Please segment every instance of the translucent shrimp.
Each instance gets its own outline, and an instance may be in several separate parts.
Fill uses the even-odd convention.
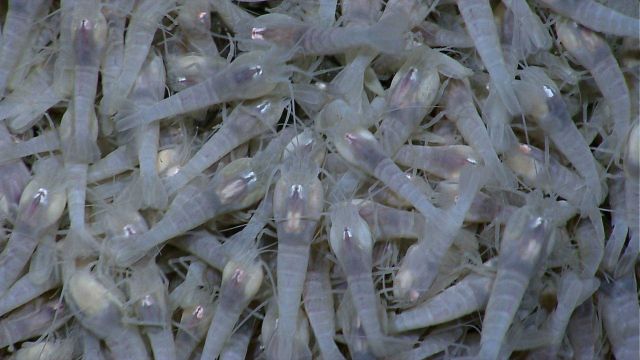
[[[173,246],[190,253],[197,257],[208,265],[220,271],[223,270],[228,260],[228,256],[225,251],[223,245],[216,236],[212,235],[205,231],[199,231],[189,234],[184,238],[180,238],[170,243]]]
[[[90,184],[114,177],[115,176],[124,172],[134,169],[137,162],[136,155],[130,146],[124,145],[117,148],[99,160],[88,167],[87,178],[87,183]]]
[[[387,97],[387,106],[390,110],[381,123],[378,133],[381,144],[386,154],[393,156],[401,146],[406,142],[425,116],[429,113],[436,99],[440,85],[440,78],[433,63],[434,57],[430,52],[436,52],[423,47],[414,50],[405,63],[394,76]]]
[[[46,292],[56,288],[62,283],[58,272],[54,271],[49,274],[48,278],[43,281],[34,280],[32,274],[28,273],[23,276],[19,279],[8,289],[0,297],[0,316],[5,314],[31,301]]]
[[[457,329],[442,332],[429,334],[425,339],[420,342],[418,346],[410,350],[405,351],[386,358],[388,360],[416,360],[425,359],[442,352],[446,351],[448,347],[455,343],[455,342],[462,334],[462,330]]]
[[[310,263],[308,272],[306,276],[303,294],[303,304],[317,343],[323,358],[327,360],[330,359],[341,360],[345,359],[334,341],[335,329],[335,314],[331,289],[330,274],[330,265],[328,259],[321,255],[316,253],[312,258]]]
[[[39,299],[34,303],[30,303],[19,310],[0,320],[0,349],[38,336],[47,331],[54,331],[67,322],[70,318],[68,310],[56,299],[45,302]]]
[[[39,239],[55,224],[62,215],[66,201],[64,190],[64,182],[58,174],[61,166],[56,158],[45,158],[36,165],[36,175],[26,187],[21,197],[16,220],[10,239],[0,255],[0,294],[8,289],[18,278],[22,270],[29,260],[38,243]]]
[[[176,359],[176,349],[171,327],[170,317],[171,315],[168,309],[167,299],[168,295],[160,270],[154,263],[150,262],[141,266],[134,268],[129,284],[131,297],[133,304],[134,310],[144,327],[145,335],[149,340],[155,360],[167,360]]]
[[[246,359],[249,345],[253,334],[254,321],[250,319],[243,324],[228,340],[220,355],[220,360],[242,360]]]
[[[32,155],[59,150],[61,146],[59,136],[57,131],[51,130],[25,141],[14,143],[7,143],[0,145],[0,163],[4,163],[20,159]]]
[[[407,300],[412,303],[421,298],[431,286],[437,274],[446,253],[454,241],[456,233],[461,229],[465,215],[469,209],[477,193],[489,178],[484,168],[468,169],[461,178],[460,195],[455,203],[443,216],[447,217],[447,225],[439,224],[442,218],[433,219],[426,218],[424,229],[418,242],[410,247],[402,260],[394,282],[394,294],[398,299]]]
[[[284,14],[268,14],[255,19],[251,32],[251,39],[260,44],[275,44],[280,48],[293,53],[292,55],[327,55],[341,53],[359,47],[364,47],[384,53],[396,53],[404,50],[404,41],[403,37],[404,27],[403,17],[399,16],[390,17],[373,25],[365,27],[324,27],[316,25],[308,25]]]
[[[640,27],[640,20],[614,10],[593,0],[537,0],[540,4],[551,9],[551,10],[569,18],[580,24],[596,31],[614,35],[631,37],[636,38],[640,37],[638,30]]]
[[[162,19],[171,9],[175,7],[175,0],[142,0],[137,2],[130,19],[127,29],[125,40],[124,54],[122,68],[116,80],[111,83],[111,87],[107,89],[108,98],[107,102],[103,104],[104,113],[110,115],[115,114],[125,100],[135,83],[148,55],[154,35]]]
[[[614,280],[612,283],[603,283],[599,290],[597,295],[599,311],[603,319],[604,326],[615,357],[618,359],[634,359],[640,357],[640,348],[637,346],[640,341],[640,329],[638,325],[640,322],[640,307],[638,301],[638,292],[636,278],[634,272],[630,271],[622,277]]]
[[[449,287],[435,296],[420,304],[415,307],[405,310],[398,314],[390,314],[389,325],[390,331],[395,332],[393,333],[429,327],[449,321],[454,320],[466,315],[483,309],[487,304],[491,291],[495,275],[490,272],[486,273],[473,273],[466,276],[455,284]],[[494,266],[495,261],[490,261],[483,266]]]
[[[481,337],[481,348],[478,355],[479,359],[497,359],[507,331],[512,322],[526,289],[531,279],[538,271],[553,247],[554,242],[555,226],[544,211],[549,211],[556,205],[550,202],[544,205],[540,199],[531,199],[533,203],[528,204],[514,212],[506,224],[501,242],[497,266],[497,272],[485,312]]]
[[[429,198],[419,190],[384,152],[382,147],[371,133],[357,124],[358,115],[343,100],[336,100],[325,107],[320,116],[319,125],[326,128],[326,132],[336,147],[340,155],[348,162],[356,166],[380,180],[393,191],[409,202],[426,217],[440,218],[440,211],[434,207]]]
[[[238,106],[227,118],[223,120],[223,124],[217,132],[209,138],[189,161],[181,167],[179,172],[172,176],[165,179],[165,184],[169,193],[173,193],[185,185],[238,146],[272,128],[280,118],[285,106],[285,102],[270,98],[259,101]]]
[[[334,206],[331,212],[331,224],[329,241],[332,251],[336,255],[338,262],[346,277],[353,305],[362,324],[369,346],[378,357],[387,354],[392,350],[387,344],[390,339],[384,334],[381,321],[378,312],[378,305],[379,299],[374,287],[372,272],[372,257],[373,241],[367,224],[358,213],[357,207],[349,203],[342,203]]]
[[[504,105],[511,115],[516,115],[521,113],[520,106],[512,88],[513,74],[510,73],[505,62],[499,40],[497,29],[493,19],[493,13],[488,0],[457,0],[456,2],[461,15],[464,20],[468,32],[473,41],[477,51],[491,78],[491,84],[497,92]]]
[[[23,161],[17,160],[4,163],[0,161],[0,218],[5,217],[11,219],[15,218],[21,195],[31,176],[30,172],[27,168]],[[5,125],[0,123],[0,149],[7,145],[11,144],[12,140],[11,136]]]
[[[13,360],[62,360],[72,358],[74,353],[74,341],[68,338],[62,338],[64,339],[49,340],[45,340],[38,342],[25,342],[21,347],[10,359]]]
[[[313,159],[312,145],[297,144],[284,161],[281,171],[281,175],[275,186],[273,211],[276,222],[278,241],[277,266],[277,300],[279,316],[278,326],[275,336],[267,350],[274,359],[291,359],[293,352],[293,347],[290,339],[294,336],[298,322],[297,318],[301,295],[303,291],[305,274],[308,266],[310,246],[312,241],[323,209],[324,197],[323,187],[318,177],[319,167]]]
[[[493,146],[487,130],[474,105],[472,97],[472,93],[467,85],[460,81],[451,81],[447,88],[445,96],[447,117],[455,121],[455,125],[462,135],[465,140],[480,156],[483,160],[484,165],[494,173],[499,183],[509,189],[515,188],[515,180],[500,161]]]
[[[224,344],[231,335],[234,327],[242,312],[257,293],[262,283],[263,277],[263,271],[257,256],[257,248],[255,248],[254,239],[249,239],[243,243],[237,243],[231,246],[235,247],[231,252],[231,259],[224,268],[217,308],[205,341],[201,358],[214,359],[221,353]]]
[[[49,1],[46,0],[31,0],[27,1],[19,0],[12,0],[8,2],[8,9],[2,32],[2,43],[0,46],[0,97],[3,96],[15,67],[20,59],[20,55],[24,51],[27,44],[28,37],[39,13],[44,10]]]
[[[116,126],[117,130],[121,131],[170,117],[202,109],[224,102],[258,98],[268,94],[275,88],[277,84],[288,80],[289,69],[273,52],[267,53],[259,51],[253,51],[239,56],[225,68],[206,80],[169,97],[153,105],[126,115],[117,120]]]
[[[206,334],[213,316],[214,310],[212,290],[205,285],[206,266],[202,262],[196,261],[192,261],[188,269],[187,275],[183,283],[176,288],[171,294],[172,301],[170,303],[177,305],[182,309],[182,313],[175,338],[175,343],[177,359],[184,360],[189,359],[192,353],[197,346],[204,338]]]
[[[393,159],[400,165],[423,170],[444,179],[457,180],[463,168],[470,165],[482,164],[482,158],[469,146],[461,145],[427,146],[411,145],[404,145],[398,151]]]
[[[585,360],[597,358],[595,355],[599,355],[598,343],[602,330],[602,326],[596,314],[596,308],[591,299],[588,299],[575,309],[568,325],[567,333],[569,341],[574,351],[574,358],[578,360]]]
[[[404,210],[400,210],[367,200],[354,200],[354,204],[358,205],[360,215],[368,224],[373,237],[377,241],[396,239],[420,239],[421,232],[424,227],[424,218],[419,214]]]
[[[514,87],[517,95],[525,113],[531,115],[540,127],[551,140],[555,146],[573,165],[581,176],[583,177],[589,191],[593,194],[594,202],[602,198],[602,188],[596,162],[586,142],[573,121],[563,100],[559,90],[552,80],[548,78],[542,69],[533,67],[528,67],[519,74],[528,85]]]
[[[86,328],[99,338],[104,341],[114,357],[121,358],[150,359],[144,343],[137,329],[123,324],[122,319],[123,305],[113,290],[102,283],[87,269],[80,269],[71,275],[65,285],[64,294],[65,300],[77,320]]]
[[[183,35],[187,40],[191,48],[200,54],[213,58],[219,57],[218,49],[210,33],[211,25],[211,12],[209,0],[198,0],[194,1],[183,1],[179,8],[179,12],[177,20],[181,29],[184,33]]]
[[[590,72],[609,106],[614,123],[613,134],[621,144],[629,130],[631,102],[628,87],[619,66],[608,45],[601,37],[587,29],[571,21],[561,20],[556,23],[556,30],[560,41],[577,62]],[[616,159],[620,154],[621,150],[620,145],[615,149]]]
[[[126,266],[140,259],[148,251],[172,238],[192,229],[217,216],[247,207],[258,201],[264,194],[270,173],[275,161],[279,161],[284,147],[284,141],[288,141],[292,136],[291,131],[284,131],[264,149],[262,153],[257,155],[253,159],[243,158],[234,161],[216,173],[212,180],[207,183],[191,184],[185,187],[176,195],[164,216],[159,222],[148,231],[128,242],[116,242],[112,245],[110,250],[115,262],[120,265]]]
[[[511,47],[521,47],[520,54],[516,55],[520,58],[526,58],[528,54],[538,53],[550,49],[552,45],[552,39],[549,33],[540,19],[530,8],[526,1],[522,0],[503,0],[504,4],[509,7],[513,15],[514,27],[514,32]]]
[[[414,31],[421,35],[423,41],[428,45],[434,47],[470,48],[474,46],[472,39],[465,33],[455,31],[446,29],[433,22],[425,21],[413,29]]]
[[[165,209],[168,201],[168,195],[158,174],[157,166],[160,130],[158,123],[152,123],[135,128],[135,134],[140,172],[139,180],[141,197],[141,208]],[[162,58],[151,51],[142,67],[134,84],[129,98],[142,107],[151,105],[161,100],[164,96],[165,84],[165,71]]]

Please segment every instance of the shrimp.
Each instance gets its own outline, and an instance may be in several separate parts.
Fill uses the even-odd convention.
[[[165,186],[170,194],[178,190],[234,149],[240,145],[272,128],[280,118],[285,106],[284,101],[268,98],[260,101],[238,106],[224,121],[219,130],[204,143],[188,162],[181,167],[179,172],[172,176],[165,179]]]
[[[555,207],[555,203],[544,203],[540,199],[530,198],[531,202],[515,211],[511,216],[506,224],[501,242],[497,266],[497,271],[484,316],[481,337],[481,347],[478,358],[485,359],[497,359],[507,331],[512,321],[531,278],[535,276],[553,247],[555,234],[555,226],[546,213]]]
[[[55,224],[62,215],[66,201],[63,178],[55,173],[60,171],[61,166],[56,158],[45,158],[36,165],[36,175],[25,188],[20,200],[16,221],[10,239],[0,255],[0,294],[9,288],[18,278],[23,268],[27,264],[41,237]]]
[[[225,252],[223,245],[217,238],[216,236],[212,235],[205,231],[199,231],[187,235],[186,238],[181,238],[170,242],[171,245],[192,254],[197,257],[208,265],[220,271],[223,270],[228,260],[228,256]]]
[[[210,35],[211,24],[210,7],[210,1],[206,0],[197,0],[195,1],[184,1],[180,6],[177,20],[181,29],[184,33],[184,37],[196,52],[210,58],[215,58],[220,57],[215,43]]]
[[[359,214],[368,224],[375,241],[395,239],[418,239],[424,226],[424,218],[416,213],[385,206],[381,204],[366,200],[354,200],[354,204],[358,205],[359,210]]]
[[[272,92],[278,83],[287,81],[289,69],[273,52],[252,51],[239,56],[231,64],[203,82],[194,85],[155,104],[122,116],[116,123],[116,130],[122,131],[153,122],[169,117],[183,114],[229,101],[259,98]]]
[[[129,283],[131,298],[134,303],[134,309],[140,320],[145,325],[145,333],[149,340],[155,360],[165,360],[176,359],[176,350],[173,335],[171,329],[170,314],[168,310],[167,298],[168,294],[161,275],[160,270],[152,261],[141,266],[135,268]]]
[[[154,35],[161,20],[175,5],[175,0],[142,0],[137,2],[136,6],[133,10],[126,34],[125,41],[122,68],[116,80],[111,83],[111,87],[107,89],[108,98],[107,102],[103,103],[104,113],[107,115],[113,115],[120,107],[133,87],[136,80],[147,58]]]
[[[464,20],[469,35],[472,39],[476,49],[491,78],[491,84],[497,92],[504,105],[511,115],[516,115],[521,113],[520,106],[512,88],[513,74],[510,73],[505,62],[499,40],[497,29],[493,19],[493,14],[488,0],[457,0],[456,2],[461,15]]]
[[[349,203],[342,203],[335,206],[331,211],[331,224],[329,241],[332,251],[336,255],[338,262],[346,277],[352,302],[364,329],[369,346],[378,357],[389,353],[391,349],[384,344],[390,340],[384,334],[378,311],[378,304],[379,300],[375,290],[371,271],[372,267],[372,255],[373,241],[367,224],[358,213],[357,207]]]
[[[380,17],[381,13],[382,1],[378,0],[347,0],[341,3],[341,11],[343,15],[345,24],[348,26],[357,25],[369,25],[374,23]]]
[[[432,298],[417,306],[397,314],[390,314],[389,325],[390,330],[394,333],[429,327],[459,318],[466,315],[484,308],[488,302],[495,275],[491,273],[486,274],[480,273],[473,273],[466,276],[455,284],[451,286]],[[490,267],[495,266],[495,261],[489,261],[483,266]]]
[[[168,194],[158,174],[157,166],[160,128],[158,122],[137,127],[134,135],[137,147],[138,159],[140,167],[140,174],[139,181],[141,196],[141,208],[165,209],[168,201]],[[141,69],[131,91],[130,98],[142,107],[151,105],[161,100],[164,94],[165,82],[165,71],[161,56],[150,51]]]
[[[215,359],[221,352],[224,344],[230,336],[236,323],[242,312],[257,293],[263,281],[263,271],[257,256],[257,249],[254,243],[255,239],[247,238],[241,242],[237,242],[231,245],[230,258],[223,271],[222,281],[218,301],[218,305],[206,337],[201,357],[207,359]]]
[[[66,302],[70,307],[73,314],[85,328],[104,341],[113,355],[118,358],[150,359],[139,331],[122,323],[122,312],[123,304],[113,291],[102,283],[87,269],[80,269],[70,275],[64,289],[64,297]]]
[[[422,47],[415,50],[393,78],[387,97],[387,107],[391,110],[383,120],[378,131],[380,142],[386,154],[393,156],[398,150],[409,138],[411,134],[415,130],[422,120],[431,110],[436,98],[440,84],[440,78],[433,64],[434,56],[430,53],[435,51]]]
[[[19,279],[7,290],[0,296],[0,316],[5,314],[27,303],[46,292],[55,289],[61,284],[61,280],[59,274],[54,271],[49,274],[48,278],[43,281],[35,281],[31,273],[27,273]]]
[[[405,18],[399,14],[380,21],[373,25],[365,27],[325,27],[318,25],[307,25],[302,22],[283,14],[277,14],[273,13],[256,18],[251,29],[251,39],[258,44],[275,44],[281,49],[286,49],[294,55],[328,55],[340,53],[359,47],[363,47],[383,53],[396,53],[404,50],[404,42],[403,35]]]
[[[345,359],[334,341],[335,329],[335,314],[331,289],[329,261],[322,255],[315,253],[312,258],[309,264],[309,269],[306,276],[303,293],[303,304],[317,343],[323,358],[327,360],[331,359],[340,360]]]
[[[638,325],[640,322],[640,307],[638,301],[638,292],[636,279],[633,271],[629,271],[628,273],[610,283],[604,283],[598,291],[597,295],[599,311],[603,319],[604,326],[615,357],[618,359],[634,359],[640,357],[640,348],[637,346],[640,341],[640,329]]]
[[[254,322],[253,320],[248,320],[234,333],[226,343],[220,355],[220,360],[242,360],[246,359],[249,345],[253,334]]]
[[[25,342],[17,352],[9,358],[12,360],[61,360],[73,358],[74,354],[74,341],[68,338],[62,338],[64,339],[48,340],[44,340],[37,342]]]
[[[638,30],[640,27],[640,20],[614,10],[593,0],[537,0],[541,5],[551,9],[551,10],[569,18],[582,25],[596,31],[614,35],[631,37],[636,38],[640,37]]]
[[[392,360],[416,360],[425,359],[444,351],[446,352],[447,348],[453,344],[462,335],[462,331],[458,329],[448,330],[450,331],[429,334],[425,339],[421,341],[417,347],[386,358],[384,359]]]
[[[572,315],[568,325],[567,333],[569,341],[574,351],[574,358],[578,360],[583,360],[594,359],[594,355],[598,355],[598,339],[601,334],[602,326],[596,315],[596,309],[591,299],[588,299],[576,308]]]
[[[171,300],[170,303],[178,305],[182,309],[182,313],[175,338],[175,343],[177,359],[184,360],[189,359],[192,352],[204,338],[209,327],[214,312],[213,297],[210,289],[205,286],[205,279],[206,267],[202,262],[196,261],[192,261],[188,269],[187,275],[183,283],[176,288],[170,295]]]
[[[608,45],[601,37],[587,29],[571,21],[561,20],[556,23],[556,30],[560,41],[577,62],[590,72],[609,106],[614,123],[613,132],[616,141],[622,142],[629,130],[631,105],[629,90],[619,66]],[[621,151],[621,144],[614,150],[616,159]]]
[[[482,164],[482,159],[470,146],[462,145],[428,146],[410,145],[404,145],[398,151],[393,159],[400,165],[417,169],[421,169],[444,179],[457,180],[463,168],[470,165]]]
[[[184,187],[175,197],[161,221],[149,230],[132,241],[124,242],[115,242],[112,246],[111,250],[114,261],[118,264],[126,266],[138,260],[148,251],[172,238],[196,227],[217,216],[248,207],[256,202],[264,195],[267,180],[272,166],[271,161],[278,161],[282,153],[284,146],[283,142],[291,139],[291,131],[284,131],[277,139],[273,140],[265,150],[252,159],[248,158],[242,158],[234,161],[216,173],[212,180],[207,183],[191,184]]]
[[[588,189],[593,195],[596,200],[602,197],[600,178],[595,160],[586,142],[572,120],[567,108],[556,85],[546,75],[542,69],[533,67],[528,67],[520,73],[521,78],[526,82],[535,86],[525,90],[516,86],[516,92],[525,113],[531,114],[537,123],[552,141],[556,147],[574,166],[580,175],[584,178]]]
[[[470,169],[461,177],[460,196],[453,206],[444,214],[447,218],[445,226],[440,225],[441,218],[433,219],[426,218],[425,226],[419,241],[411,246],[402,260],[394,282],[394,295],[413,303],[422,297],[433,283],[447,251],[453,243],[456,234],[462,226],[464,218],[480,188],[486,183],[488,175],[483,167],[476,169]]]
[[[629,245],[621,259],[618,271],[622,273],[629,271],[633,267],[640,252],[640,225],[637,220],[640,216],[640,129],[639,122],[635,121],[628,137],[623,160],[624,164],[625,183],[624,194],[626,209],[626,221],[629,227],[630,240]]]
[[[52,152],[60,149],[61,146],[59,136],[57,131],[51,130],[42,134],[24,141],[16,143],[7,143],[0,145],[0,163],[5,163],[21,159],[21,158],[45,152]]]
[[[504,0],[502,1],[510,10],[513,17],[512,41],[511,45],[513,54],[519,59],[525,59],[530,54],[547,51],[552,47],[552,39],[548,32],[545,28],[539,17],[532,11],[526,1],[522,0]]]
[[[38,336],[44,332],[49,331],[53,331],[65,324],[70,318],[68,311],[57,299],[45,302],[44,299],[37,299],[34,303],[30,303],[0,321],[0,348],[11,346],[16,343]]]
[[[426,44],[433,47],[443,47],[466,48],[474,47],[474,44],[472,40],[467,34],[443,28],[437,24],[429,21],[424,21],[416,27],[413,31],[418,33]]]
[[[11,220],[15,218],[21,195],[31,176],[30,172],[22,160],[8,162],[0,162],[0,218],[7,217]],[[11,144],[11,136],[5,125],[0,123],[0,149],[7,145]],[[0,154],[4,152],[0,150]]]
[[[124,145],[117,148],[99,160],[88,167],[87,174],[87,183],[90,184],[98,182],[112,177],[127,171],[133,170],[137,162],[136,157],[131,148],[131,146]]]
[[[22,53],[25,49],[29,35],[39,13],[47,8],[50,2],[47,0],[31,0],[27,1],[21,0],[11,0],[8,4],[8,9],[3,28],[2,39],[2,43],[0,46],[0,99],[4,94],[7,86]]]
[[[468,86],[462,82],[457,80],[450,82],[445,95],[446,109],[448,118],[455,121],[455,125],[462,135],[465,140],[478,154],[483,160],[484,165],[494,173],[499,183],[507,188],[515,188],[515,180],[498,158],[486,128],[482,120],[476,110],[472,98],[472,94]]]
[[[292,358],[293,348],[290,340],[295,334],[299,304],[303,289],[306,270],[308,266],[310,246],[323,209],[324,197],[324,190],[318,177],[319,167],[313,159],[313,152],[310,146],[298,144],[284,161],[281,171],[281,176],[275,185],[273,211],[276,222],[278,241],[277,266],[277,299],[279,315],[278,327],[271,348],[267,350],[274,359],[288,359]]]

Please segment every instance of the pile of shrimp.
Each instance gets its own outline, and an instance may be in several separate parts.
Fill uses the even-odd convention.
[[[640,359],[640,311],[638,285],[640,274],[640,3],[636,0],[7,0],[0,5],[0,359],[180,359],[326,359]]]

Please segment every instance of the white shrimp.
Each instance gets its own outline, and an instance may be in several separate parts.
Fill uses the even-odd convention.
[[[638,30],[640,27],[640,20],[614,10],[593,0],[536,0],[542,5],[549,8],[555,12],[568,17],[584,26],[588,27],[596,31],[614,35],[631,37],[636,38],[640,37]]]
[[[505,62],[499,40],[497,29],[493,19],[493,13],[488,0],[456,0],[461,16],[463,17],[467,30],[475,45],[477,51],[491,77],[491,85],[494,86],[504,105],[511,115],[516,115],[521,113],[520,106],[512,88],[513,73],[511,74]]]
[[[116,125],[117,130],[122,131],[170,117],[206,108],[213,105],[230,101],[259,98],[270,93],[278,83],[288,80],[289,69],[273,52],[267,53],[259,51],[253,51],[241,55],[225,68],[206,80],[179,92],[153,105],[126,115],[117,120]]]
[[[530,198],[533,202],[517,210],[512,214],[505,227],[499,253],[496,276],[484,316],[481,340],[481,348],[478,355],[479,359],[496,359],[499,354],[508,329],[518,308],[527,287],[531,279],[538,271],[553,247],[554,241],[555,226],[545,213],[545,206],[552,210],[555,205],[551,201],[543,204],[541,199]]]
[[[10,239],[0,255],[0,294],[8,289],[18,278],[23,268],[28,262],[40,239],[60,218],[65,207],[66,199],[63,187],[64,182],[58,174],[61,166],[56,158],[45,158],[36,165],[36,176],[28,184],[21,197],[16,220]]]

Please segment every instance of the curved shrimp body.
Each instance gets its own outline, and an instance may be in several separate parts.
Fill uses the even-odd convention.
[[[219,215],[247,207],[255,203],[262,196],[265,189],[265,183],[264,174],[257,174],[252,167],[252,159],[242,158],[231,163],[217,173],[215,177],[207,184],[193,184],[185,187],[176,195],[163,219],[148,231],[131,241],[114,243],[111,250],[116,263],[126,266],[138,260],[149,250],[164,243],[170,239],[194,228]]]
[[[208,79],[201,82],[163,100],[154,105],[136,111],[117,120],[116,126],[117,130],[122,131],[166,118],[191,112],[224,102],[258,98],[268,94],[275,88],[277,84],[288,79],[288,68],[271,53],[265,53],[258,50],[241,55],[232,63]]]
[[[377,203],[366,200],[363,201],[353,200],[358,206],[360,216],[368,223],[373,236],[376,241],[392,239],[420,239],[421,232],[424,227],[424,218],[419,214],[410,211],[400,210]]]
[[[113,355],[120,358],[150,359],[138,330],[125,325],[121,322],[122,316],[122,304],[115,294],[99,281],[87,269],[82,269],[70,275],[65,291],[65,299],[75,317],[79,320],[82,325],[105,342]]]
[[[295,334],[299,304],[303,289],[305,276],[309,258],[309,249],[322,211],[324,199],[324,192],[323,187],[318,177],[319,168],[313,160],[311,152],[302,145],[298,145],[284,162],[281,176],[275,186],[273,208],[278,238],[277,271],[277,287],[279,319],[276,337],[276,354],[271,354],[279,359],[291,359],[293,348],[290,340]]]
[[[8,10],[2,33],[2,43],[0,46],[0,97],[3,96],[15,66],[17,65],[21,54],[27,44],[28,36],[39,12],[44,8],[44,6],[49,0],[12,0],[8,2]]]
[[[246,259],[242,260],[230,260],[223,272],[223,278],[217,308],[206,338],[202,354],[202,358],[209,359],[215,359],[221,352],[224,344],[231,335],[234,327],[241,313],[258,291],[262,282],[264,275],[259,263],[253,259]]]
[[[603,5],[593,0],[538,0],[538,3],[591,29],[608,34],[638,38],[639,37],[638,30],[640,27],[640,20],[614,10]]]
[[[517,99],[513,91],[512,84],[513,76],[509,71],[505,62],[499,40],[497,29],[493,19],[493,14],[488,0],[456,0],[460,12],[464,20],[468,32],[474,43],[477,51],[491,77],[491,83],[496,89],[504,105],[511,115],[521,114],[521,110]]]
[[[572,21],[562,20],[556,23],[556,30],[560,41],[577,62],[588,70],[592,75],[597,85],[607,102],[611,111],[614,123],[613,135],[621,143],[628,133],[631,113],[631,103],[629,89],[618,63],[606,42],[598,35]],[[621,148],[616,148],[616,158],[620,155]],[[637,33],[638,24],[633,31]]]
[[[444,179],[454,180],[458,179],[463,168],[470,165],[475,165],[482,162],[481,158],[470,146],[464,145],[423,146],[418,145],[403,145],[398,151],[393,159],[400,165],[423,170]]]
[[[508,221],[503,234],[497,266],[497,272],[485,312],[481,337],[481,348],[478,356],[482,359],[497,359],[507,331],[519,306],[525,291],[531,279],[539,269],[554,243],[554,228],[550,220],[546,218],[537,204],[529,204],[515,211]]]
[[[56,299],[43,303],[40,299],[36,301],[35,308],[30,304],[13,313],[0,321],[0,347],[4,348],[37,336],[48,331],[54,331],[67,322],[70,318],[68,309]]]
[[[202,146],[185,165],[181,167],[179,172],[165,180],[165,184],[169,193],[173,193],[182,187],[235,148],[248,140],[269,130],[279,119],[285,106],[285,102],[274,99],[266,99],[261,101],[239,106],[224,121],[220,129],[210,138]]]
[[[546,76],[542,70],[530,67],[520,74],[524,81],[531,81],[532,87],[526,86],[526,89],[516,86],[516,91],[525,112],[532,115],[538,124],[551,139],[556,147],[574,166],[578,172],[584,179],[588,189],[593,195],[595,202],[602,198],[602,188],[596,162],[592,155],[588,145],[572,120],[567,107],[554,83]]]
[[[383,332],[378,313],[378,297],[375,291],[371,270],[372,266],[372,256],[373,240],[369,231],[368,224],[361,218],[355,205],[347,203],[337,204],[331,212],[330,245],[333,252],[336,256],[341,267],[346,276],[350,294],[353,305],[361,322],[371,349],[380,357],[390,349],[385,349],[383,344],[386,338]]]
[[[450,321],[479,310],[483,309],[486,305],[490,295],[494,277],[478,274],[470,274],[452,286],[446,289],[432,298],[417,306],[390,317],[389,322],[389,327],[394,332],[400,332],[428,327]]]

